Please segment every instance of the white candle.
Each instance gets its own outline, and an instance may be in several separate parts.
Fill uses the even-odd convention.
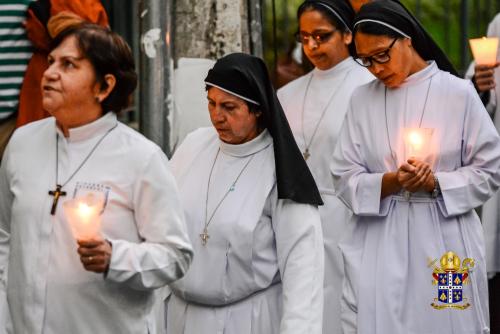
[[[425,160],[430,154],[430,142],[432,135],[434,129],[430,128],[404,128],[403,131],[405,146],[405,160],[413,157],[420,160]]]
[[[103,202],[91,194],[86,195],[88,196],[72,199],[64,202],[63,204],[64,212],[69,223],[74,237],[78,239],[86,240],[91,239],[100,235],[101,227],[101,223],[100,216]]]
[[[492,65],[496,63],[497,59],[497,53],[499,40],[495,37],[496,38],[490,38],[482,37],[484,38],[471,39],[469,41],[475,62],[479,65]]]

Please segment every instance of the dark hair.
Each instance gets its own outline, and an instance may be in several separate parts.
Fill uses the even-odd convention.
[[[311,2],[306,1],[300,5],[297,11],[297,18],[299,21],[302,14],[307,11],[317,11],[321,13],[329,22],[331,24],[337,29],[345,33],[351,30],[342,22],[330,11],[323,5],[317,3]]]
[[[111,111],[117,113],[129,106],[132,92],[134,91],[137,85],[137,75],[135,68],[134,60],[129,46],[122,37],[108,29],[92,23],[82,23],[65,29],[54,38],[51,44],[51,50],[55,49],[67,38],[71,36],[75,36],[79,48],[83,56],[88,59],[93,66],[97,80],[101,85],[101,89],[107,89],[107,84],[104,77],[108,74],[112,74],[116,79],[115,86],[108,96],[101,103],[104,113]]]

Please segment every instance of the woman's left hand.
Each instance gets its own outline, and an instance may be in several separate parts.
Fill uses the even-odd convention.
[[[80,260],[86,270],[98,273],[103,273],[107,271],[109,267],[112,251],[112,247],[110,243],[106,240],[101,238],[94,238],[96,239],[84,240],[77,240],[78,246],[78,253],[80,256]]]

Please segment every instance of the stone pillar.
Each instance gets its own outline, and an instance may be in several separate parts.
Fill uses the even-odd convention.
[[[174,59],[177,60],[182,57],[216,59],[226,54],[234,52],[250,52],[250,44],[247,0],[175,0],[174,11],[175,20],[174,29]]]

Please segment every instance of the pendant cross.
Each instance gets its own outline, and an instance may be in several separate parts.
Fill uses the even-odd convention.
[[[304,153],[303,151],[303,156],[305,161],[306,160],[310,157],[310,154],[307,148]]]
[[[203,233],[199,235],[202,240],[202,245],[205,246],[207,244],[208,240],[210,237],[206,228],[203,231]]]
[[[49,191],[48,194],[54,197],[51,209],[51,215],[55,215],[56,209],[58,202],[58,201],[61,196],[66,196],[67,193],[64,191],[62,191],[62,186],[58,184],[57,183],[56,188],[54,191]]]

